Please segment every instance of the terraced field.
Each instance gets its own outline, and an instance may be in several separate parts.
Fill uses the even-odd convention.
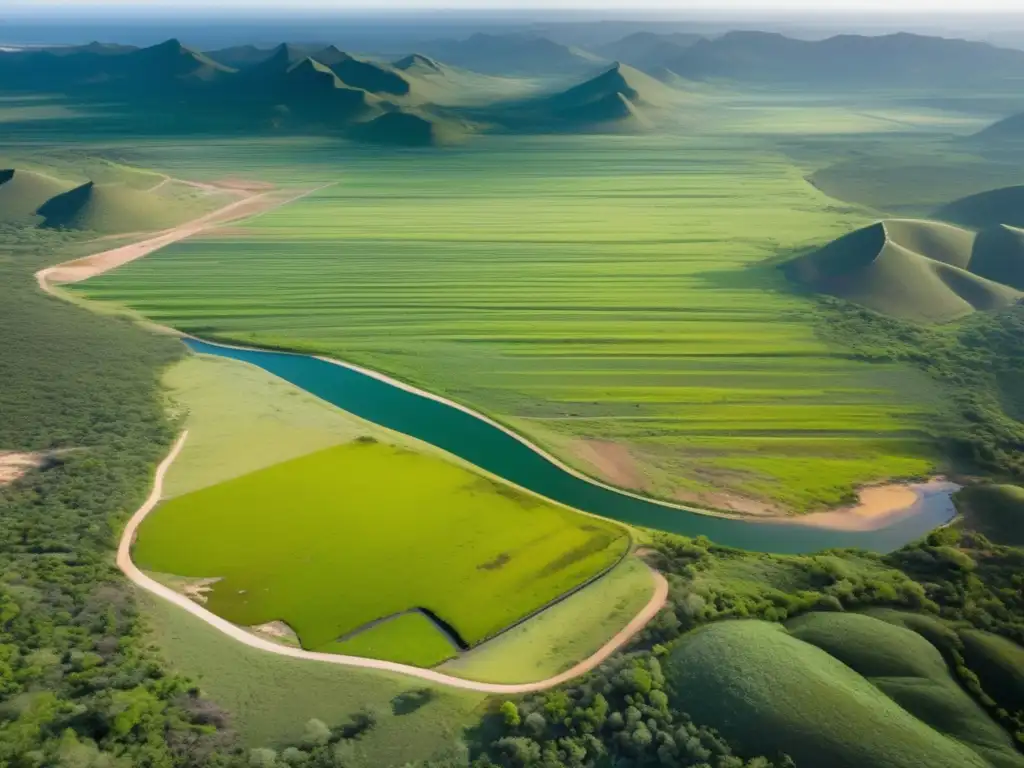
[[[77,288],[90,297],[128,304],[155,319],[201,335],[324,352],[391,373],[479,408],[524,432],[582,470],[642,492],[729,507],[750,496],[799,510],[841,502],[855,484],[882,477],[926,473],[934,463],[922,431],[934,408],[926,384],[907,370],[855,362],[816,338],[811,304],[787,293],[778,275],[760,263],[799,247],[823,243],[868,221],[858,209],[841,207],[805,182],[800,169],[748,139],[492,138],[440,154],[354,155],[339,149],[332,162],[322,147],[291,147],[291,173],[337,182],[319,194],[235,228],[183,243]],[[260,174],[259,152],[253,151],[252,175]],[[265,176],[280,179],[281,167],[267,167]]]

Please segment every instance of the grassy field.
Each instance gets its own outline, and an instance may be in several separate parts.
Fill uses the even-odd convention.
[[[647,567],[637,558],[629,558],[593,584],[543,612],[529,621],[465,653],[442,666],[441,670],[462,677],[490,682],[512,683],[535,681],[558,674],[596,651],[635,616],[651,597],[653,583]]]
[[[359,442],[330,448],[173,499],[157,509],[142,525],[133,557],[143,569],[195,578],[220,577],[208,596],[208,608],[236,623],[249,626],[282,619],[296,631],[305,649],[345,651],[334,641],[369,622],[420,606],[452,625],[466,642],[475,645],[614,563],[630,543],[625,530],[617,526],[590,519],[511,489],[435,457],[384,444]],[[435,642],[416,662],[426,665],[437,663]]]
[[[180,244],[78,288],[89,297],[124,303],[173,326],[247,341],[315,349],[372,366],[476,406],[528,434],[583,470],[655,495],[699,500],[714,488],[766,499],[800,510],[842,501],[853,485],[881,477],[925,474],[935,459],[920,433],[934,410],[929,387],[906,369],[853,362],[817,339],[806,300],[787,294],[774,271],[756,265],[796,247],[824,242],[868,221],[857,209],[840,207],[803,180],[803,171],[782,155],[752,139],[601,137],[493,138],[448,153],[384,155],[338,147],[332,159],[322,144],[294,142],[268,166],[255,143],[226,147],[207,175],[248,158],[250,175],[337,182],[319,194],[220,234]],[[590,460],[592,442],[613,441],[626,449],[614,469]],[[174,146],[162,146],[167,163],[181,162]]]
[[[356,767],[396,766],[446,750],[459,736],[462,727],[476,722],[485,699],[482,695],[432,686],[400,676],[280,657],[243,646],[187,613],[143,592],[140,597],[152,639],[171,668],[198,681],[203,691],[232,714],[232,725],[248,746],[262,746],[294,741],[308,719],[317,718],[332,726],[344,724],[361,712],[372,711],[378,715],[378,724],[359,740],[359,752],[351,764]]]
[[[799,764],[850,767],[869,765],[881,768],[928,765],[964,768],[990,765],[966,746],[941,734],[905,710],[865,678],[829,654],[790,635],[779,625],[753,621],[733,621],[714,624],[685,636],[670,656],[665,669],[674,698],[689,709],[697,721],[717,728],[732,743],[742,745],[747,752],[770,755],[786,752]]]

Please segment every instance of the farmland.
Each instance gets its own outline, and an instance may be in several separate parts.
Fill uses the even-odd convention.
[[[882,477],[922,475],[937,464],[925,428],[938,407],[927,380],[902,366],[856,363],[815,335],[815,318],[806,300],[791,294],[765,261],[834,238],[870,220],[863,209],[840,206],[808,184],[795,163],[752,138],[575,137],[565,138],[492,137],[442,155],[355,153],[340,144],[332,162],[323,144],[294,142],[261,169],[256,145],[228,146],[221,159],[257,158],[251,173],[280,179],[286,157],[291,176],[335,184],[304,200],[227,231],[182,243],[75,289],[90,298],[126,304],[161,322],[202,335],[319,351],[379,369],[480,409],[534,439],[583,471],[649,494],[729,507],[735,497],[755,497],[781,509],[805,510],[844,501],[854,485]],[[155,147],[168,164],[178,163],[174,147]],[[604,445],[618,445],[611,460]]]
[[[615,525],[587,519],[436,458],[376,442],[356,442],[330,448],[178,497],[159,507],[141,528],[133,557],[141,568],[187,577],[219,579],[206,596],[208,609],[240,625],[257,625],[280,619],[293,628],[306,649],[344,652],[351,633],[371,622],[416,608],[428,610],[454,628],[468,645],[479,643],[616,562],[630,544],[627,533]],[[381,648],[398,648],[400,660],[430,666],[455,651],[442,643],[384,643]],[[427,624],[415,625],[420,637]]]

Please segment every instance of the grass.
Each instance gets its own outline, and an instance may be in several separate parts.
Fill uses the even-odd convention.
[[[983,236],[955,226],[933,221],[902,219],[887,219],[850,233],[785,266],[791,277],[812,290],[851,301],[880,313],[921,322],[943,322],[956,319],[977,310],[988,310],[1011,305],[1020,300],[1023,295],[1011,285],[1024,282],[1024,240],[1017,242],[1008,229],[1006,237]]]
[[[881,477],[924,474],[936,461],[921,432],[936,407],[921,380],[902,367],[859,363],[818,339],[806,300],[789,295],[773,273],[751,267],[794,246],[825,242],[866,221],[806,184],[800,168],[751,139],[601,137],[481,138],[459,151],[389,155],[314,142],[210,144],[223,150],[205,173],[222,175],[228,163],[248,164],[247,175],[337,182],[334,186],[231,232],[185,242],[77,288],[88,297],[124,303],[163,323],[243,341],[314,349],[377,368],[479,408],[519,429],[583,470],[576,440],[612,440],[627,447],[648,478],[645,493],[671,497],[680,489],[698,493],[717,487],[805,510],[844,501],[854,486]],[[176,147],[159,147],[168,163],[182,163]]]
[[[920,634],[912,630],[865,615],[812,613],[788,622],[787,627],[792,635],[825,651],[871,681],[881,690],[913,715],[937,730],[970,746],[980,755],[996,765],[1024,764],[1007,733],[964,691],[952,676],[939,650]]]
[[[380,658],[423,667],[433,667],[451,658],[458,653],[458,646],[442,632],[430,618],[418,611],[394,617],[364,630],[347,639],[332,643],[322,650],[344,654],[374,658]]]
[[[331,650],[336,639],[376,619],[417,607],[429,610],[455,628],[467,643],[476,644],[613,564],[629,544],[625,530],[534,498],[436,458],[381,443],[356,443],[330,448],[173,499],[157,509],[141,527],[134,557],[141,568],[188,577],[223,577],[213,588],[206,607],[240,625],[255,625],[278,619],[290,624],[306,649]]]
[[[1024,488],[1012,485],[974,485],[962,489],[955,497],[959,512],[964,516],[964,525],[967,529],[978,531],[995,543],[1017,546],[1024,546]]]
[[[439,687],[395,675],[280,657],[243,646],[187,613],[148,594],[138,596],[150,629],[150,637],[171,669],[197,680],[204,693],[231,712],[233,727],[248,747],[292,743],[308,719],[317,718],[332,726],[341,725],[360,712],[372,710],[379,714],[378,725],[360,739],[357,766],[396,766],[443,751],[460,735],[462,727],[476,721],[485,698],[479,694]]]
[[[500,683],[515,683],[539,680],[558,674],[596,651],[635,616],[651,597],[653,584],[647,567],[636,558],[629,558],[593,584],[524,623],[444,664],[440,671],[475,680]]]
[[[981,767],[988,764],[966,746],[939,733],[898,705],[862,676],[822,650],[789,635],[781,626],[755,621],[727,621],[704,627],[683,637],[666,661],[666,674],[676,703],[689,711],[697,722],[715,727],[734,745],[742,745],[744,752],[764,755],[788,754],[799,764],[836,766],[842,768],[870,765],[879,768],[909,768],[922,765],[954,768]]]
[[[189,437],[183,450],[170,469],[165,482],[165,496],[174,497],[228,480],[288,460],[364,436],[383,436],[385,431],[330,405],[258,368],[225,359],[191,355],[166,371],[163,381],[169,392],[172,411],[185,413]]]

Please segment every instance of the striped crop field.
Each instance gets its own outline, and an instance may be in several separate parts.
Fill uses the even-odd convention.
[[[839,236],[869,220],[861,210],[842,206],[807,183],[797,166],[748,138],[653,138],[611,137],[484,138],[454,151],[380,153],[299,145],[261,152],[253,146],[219,154],[224,165],[247,158],[246,175],[288,182],[332,182],[331,187],[244,224],[184,242],[75,288],[90,298],[127,304],[156,320],[199,335],[321,352],[384,371],[480,409],[526,434],[583,471],[649,494],[728,506],[734,497],[749,497],[798,512],[844,501],[858,483],[928,472],[935,461],[923,427],[936,407],[926,383],[907,369],[855,361],[816,336],[813,304],[787,291],[767,259]]]

